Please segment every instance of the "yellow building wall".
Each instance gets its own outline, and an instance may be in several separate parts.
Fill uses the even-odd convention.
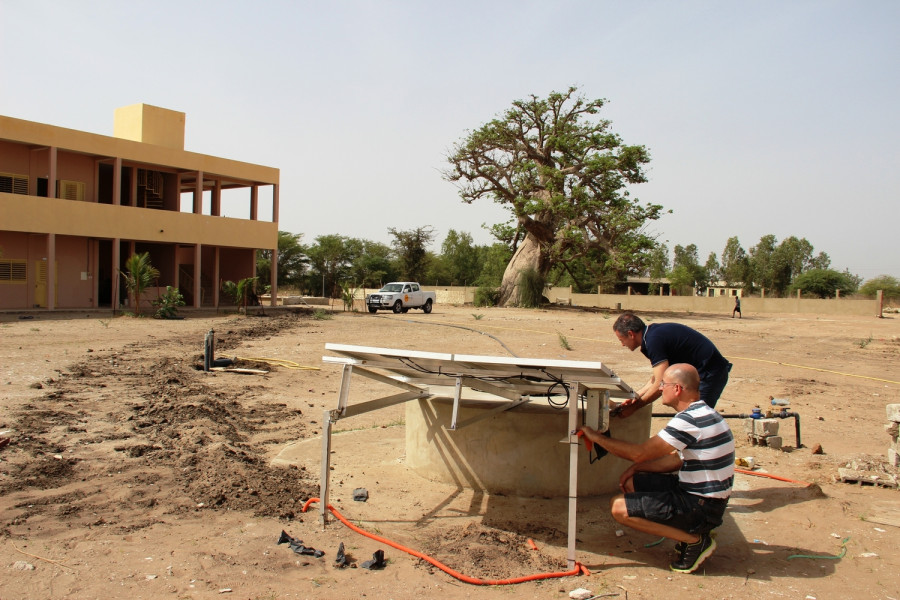
[[[275,249],[277,245],[277,223],[228,218],[177,212],[150,210],[126,206],[120,206],[0,193],[0,221],[4,230],[34,233],[45,233],[102,238],[117,238],[149,242],[212,245],[243,248]]]

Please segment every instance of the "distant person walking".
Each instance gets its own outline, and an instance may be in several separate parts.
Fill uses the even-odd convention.
[[[735,295],[735,304],[732,315],[732,318],[734,318],[736,312],[739,316],[739,318],[742,318],[741,311],[741,300],[739,295]]]
[[[684,363],[692,365],[700,374],[699,399],[714,408],[727,383],[729,372],[732,366],[709,339],[694,329],[678,323],[662,323],[647,325],[632,312],[625,312],[618,317],[613,326],[614,333],[623,346],[633,351],[638,348],[651,361],[652,371],[650,380],[635,392],[635,398],[624,401],[618,413],[624,419],[661,396],[660,384],[664,372],[671,364]]]

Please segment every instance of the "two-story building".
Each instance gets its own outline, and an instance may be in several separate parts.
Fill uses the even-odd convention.
[[[158,287],[177,286],[189,307],[219,307],[221,283],[256,276],[256,249],[272,250],[272,298],[276,297],[276,275],[279,198],[279,169],[184,151],[185,114],[144,104],[116,109],[112,137],[8,117],[0,115],[0,309],[27,309],[120,308],[127,302],[121,272],[129,255],[148,252],[151,264],[159,271]]]

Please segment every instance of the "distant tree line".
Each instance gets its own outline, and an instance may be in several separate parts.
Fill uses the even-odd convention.
[[[807,239],[790,236],[779,243],[775,235],[764,235],[756,245],[745,251],[736,236],[728,239],[720,258],[713,252],[709,254],[705,263],[700,265],[696,244],[675,247],[670,265],[666,245],[660,244],[655,248],[650,268],[643,274],[657,280],[665,276],[678,293],[685,294],[696,290],[702,293],[711,285],[741,288],[745,294],[765,292],[767,296],[782,297],[795,294],[799,290],[804,296],[824,298],[834,297],[839,293],[849,296],[859,290],[862,279],[846,270],[841,272],[831,269],[829,256],[823,252],[815,253],[813,246]]]
[[[513,253],[509,245],[499,242],[487,245],[476,245],[471,234],[451,229],[441,244],[439,253],[429,250],[435,239],[435,232],[429,225],[409,230],[387,229],[393,240],[388,244],[336,234],[318,236],[310,245],[303,244],[303,235],[280,231],[278,238],[278,288],[290,288],[307,295],[339,298],[346,289],[377,288],[390,281],[413,280],[426,285],[455,285],[498,289]],[[675,246],[672,259],[665,244],[656,244],[633,262],[645,268],[628,273],[660,281],[666,277],[679,294],[704,293],[708,286],[719,284],[743,289],[746,294],[759,293],[762,288],[769,297],[793,295],[799,288],[804,296],[825,298],[856,293],[873,296],[878,289],[884,290],[886,299],[900,299],[900,282],[894,277],[880,276],[861,285],[861,278],[846,271],[840,272],[830,269],[830,259],[824,251],[816,253],[811,243],[804,238],[789,237],[778,243],[774,235],[766,235],[746,252],[736,237],[729,238],[720,256],[711,252],[704,264],[700,264],[697,245]],[[546,285],[570,286],[579,294],[610,290],[594,277],[593,270],[577,263],[555,264],[546,278]],[[260,250],[257,259],[257,275],[261,286],[270,286],[271,251]]]
[[[319,236],[309,245],[302,244],[303,235],[280,231],[278,238],[278,288],[293,288],[304,294],[339,298],[347,288],[378,288],[389,281],[404,280],[418,281],[424,285],[448,285],[498,287],[512,253],[505,244],[475,245],[471,234],[450,229],[442,244],[440,254],[429,249],[436,236],[432,227],[425,226],[409,230],[387,229],[393,240],[388,244],[336,234]],[[261,249],[257,254],[257,273],[261,287],[270,285],[271,251]]]

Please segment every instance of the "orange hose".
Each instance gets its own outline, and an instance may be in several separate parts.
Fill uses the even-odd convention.
[[[812,485],[808,482],[800,481],[787,478],[775,475],[764,473],[755,472],[746,470],[735,468],[735,472],[754,476],[765,477],[781,481],[807,486]]]
[[[589,575],[589,571],[579,563],[575,562],[575,568],[571,571],[539,574],[516,578],[497,580],[485,580],[466,576],[450,568],[436,560],[420,552],[410,549],[390,540],[368,532],[352,524],[330,504],[326,507],[345,525],[354,531],[360,534],[400,550],[427,562],[440,569],[455,578],[467,583],[478,585],[507,585],[560,577],[575,576],[584,572]],[[303,505],[302,512],[306,512],[311,503],[320,502],[320,498],[311,498]]]

